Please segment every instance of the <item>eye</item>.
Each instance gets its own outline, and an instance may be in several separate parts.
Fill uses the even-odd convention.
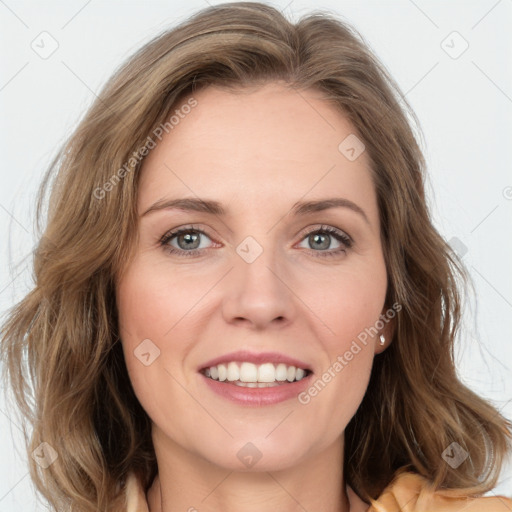
[[[306,242],[310,248],[314,250],[315,256],[324,257],[329,257],[338,256],[346,252],[352,247],[353,243],[352,239],[343,232],[335,228],[328,226],[322,226],[321,228],[317,228],[312,230],[307,233],[303,243]],[[338,246],[333,249],[330,249],[333,239],[334,238]]]
[[[202,255],[205,249],[208,249],[208,245],[204,238],[212,240],[204,231],[193,226],[187,226],[169,231],[163,235],[159,242],[168,254],[176,254],[180,256],[190,257]],[[306,242],[309,246],[315,256],[324,257],[331,257],[340,256],[353,246],[353,240],[346,234],[339,229],[328,226],[322,226],[319,228],[313,229],[306,233],[302,243]],[[337,246],[331,249],[333,238]]]
[[[164,247],[167,252],[173,254],[179,254],[185,256],[198,256],[206,247],[200,243],[205,237],[209,239],[208,235],[202,230],[192,227],[184,227],[167,232],[160,240],[160,245]]]

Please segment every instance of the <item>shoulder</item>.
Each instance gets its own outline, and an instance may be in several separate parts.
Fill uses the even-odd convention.
[[[512,508],[512,499],[503,496],[483,497],[470,497],[461,490],[453,489],[446,489],[434,491],[428,480],[417,474],[410,472],[402,472],[396,475],[377,500],[372,500],[367,512],[457,512],[461,511],[468,512],[510,512]]]

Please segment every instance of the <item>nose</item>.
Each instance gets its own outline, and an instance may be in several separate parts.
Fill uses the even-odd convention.
[[[293,292],[290,286],[291,279],[285,270],[283,262],[278,262],[273,251],[269,250],[264,250],[257,259],[249,263],[237,255],[234,259],[234,267],[226,278],[222,308],[225,321],[231,324],[246,324],[249,329],[260,330],[271,326],[280,327],[290,324],[296,311]]]

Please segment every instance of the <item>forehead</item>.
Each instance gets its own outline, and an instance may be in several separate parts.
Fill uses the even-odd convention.
[[[313,89],[295,90],[277,83],[234,91],[210,86],[186,98],[175,108],[172,128],[148,155],[143,164],[139,194],[139,211],[152,202],[166,196],[178,197],[183,196],[213,197],[227,201],[241,197],[248,206],[261,205],[261,201],[295,201],[306,194],[308,200],[338,193],[352,200],[365,203],[367,207],[374,207],[374,193],[368,158],[364,151],[354,160],[348,159],[340,144],[349,137],[359,137],[345,115],[331,103],[327,102],[321,92]],[[196,104],[191,108],[181,108],[187,104],[192,97]]]

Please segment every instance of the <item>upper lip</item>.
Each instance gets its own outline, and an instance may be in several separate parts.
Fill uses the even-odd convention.
[[[265,352],[255,353],[247,351],[238,351],[220,356],[208,361],[200,366],[198,371],[225,363],[233,362],[250,362],[257,365],[270,362],[277,364],[281,363],[306,370],[312,371],[309,365],[295,358],[276,352]]]

